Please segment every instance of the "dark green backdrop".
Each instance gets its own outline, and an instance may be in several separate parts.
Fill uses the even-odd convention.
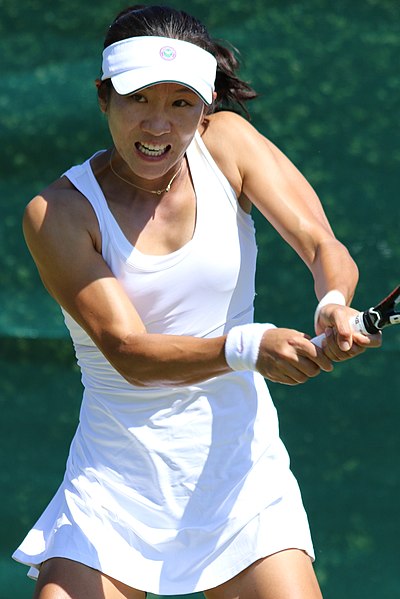
[[[20,223],[24,205],[40,187],[109,142],[104,121],[98,112],[93,82],[99,71],[102,40],[110,19],[124,4],[116,0],[83,3],[77,0],[0,0],[0,53],[1,59],[0,112],[1,150],[0,173],[0,374],[1,491],[0,526],[0,599],[29,599],[34,585],[25,577],[25,567],[13,563],[9,556],[50,499],[62,477],[68,447],[77,419],[81,389],[70,346],[57,306],[44,293],[22,239]],[[354,304],[367,308],[399,282],[400,243],[398,190],[400,179],[399,97],[400,7],[398,0],[309,1],[177,0],[170,4],[190,11],[205,20],[214,36],[228,39],[241,50],[242,74],[260,91],[260,98],[250,106],[254,124],[290,156],[317,189],[336,233],[348,246],[359,265],[361,278]],[[300,482],[311,522],[317,555],[316,567],[326,599],[393,599],[400,596],[399,436],[400,404],[400,330],[386,330],[384,348],[337,367],[333,373],[296,388],[271,385],[280,414],[282,435],[290,451],[293,468]],[[314,300],[311,279],[300,260],[256,214],[260,250],[257,307],[258,318],[312,332]]]

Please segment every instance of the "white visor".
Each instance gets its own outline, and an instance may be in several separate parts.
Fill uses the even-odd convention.
[[[127,95],[144,88],[155,84],[168,82],[181,84],[193,90],[207,105],[212,103],[217,64],[215,57],[195,44],[171,38],[151,36],[142,36],[121,40],[109,46],[103,51],[102,73],[102,80],[110,78],[114,88],[120,95]]]

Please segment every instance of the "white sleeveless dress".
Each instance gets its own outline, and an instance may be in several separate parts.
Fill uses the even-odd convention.
[[[41,563],[52,557],[64,557],[81,562],[133,587],[156,594],[185,594],[212,588],[228,580],[256,560],[286,548],[302,548],[314,559],[309,527],[296,480],[290,470],[288,455],[279,437],[278,420],[265,380],[257,372],[234,372],[186,387],[142,388],[132,386],[113,369],[87,335],[68,314],[64,313],[81,370],[84,391],[78,427],[71,445],[64,480],[45,511],[12,557],[30,566],[29,576],[36,577]],[[194,237],[178,251],[162,256],[144,255],[128,242],[110,211],[88,161],[71,169],[65,174],[91,204],[100,224],[103,257],[133,302],[149,332],[210,337],[226,333],[232,326],[253,321],[254,282],[257,251],[253,221],[239,206],[233,190],[211,156],[198,133],[186,152],[198,203]]]

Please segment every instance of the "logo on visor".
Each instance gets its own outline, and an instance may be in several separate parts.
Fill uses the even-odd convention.
[[[165,46],[160,49],[160,55],[162,59],[169,61],[174,60],[176,57],[176,52],[174,48],[170,46]]]

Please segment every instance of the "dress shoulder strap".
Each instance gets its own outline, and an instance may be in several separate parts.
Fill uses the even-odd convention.
[[[101,232],[104,230],[105,220],[107,220],[109,209],[103,193],[93,173],[91,166],[91,160],[102,151],[99,151],[81,164],[72,167],[63,173],[80,193],[89,201],[95,213],[98,220]]]

